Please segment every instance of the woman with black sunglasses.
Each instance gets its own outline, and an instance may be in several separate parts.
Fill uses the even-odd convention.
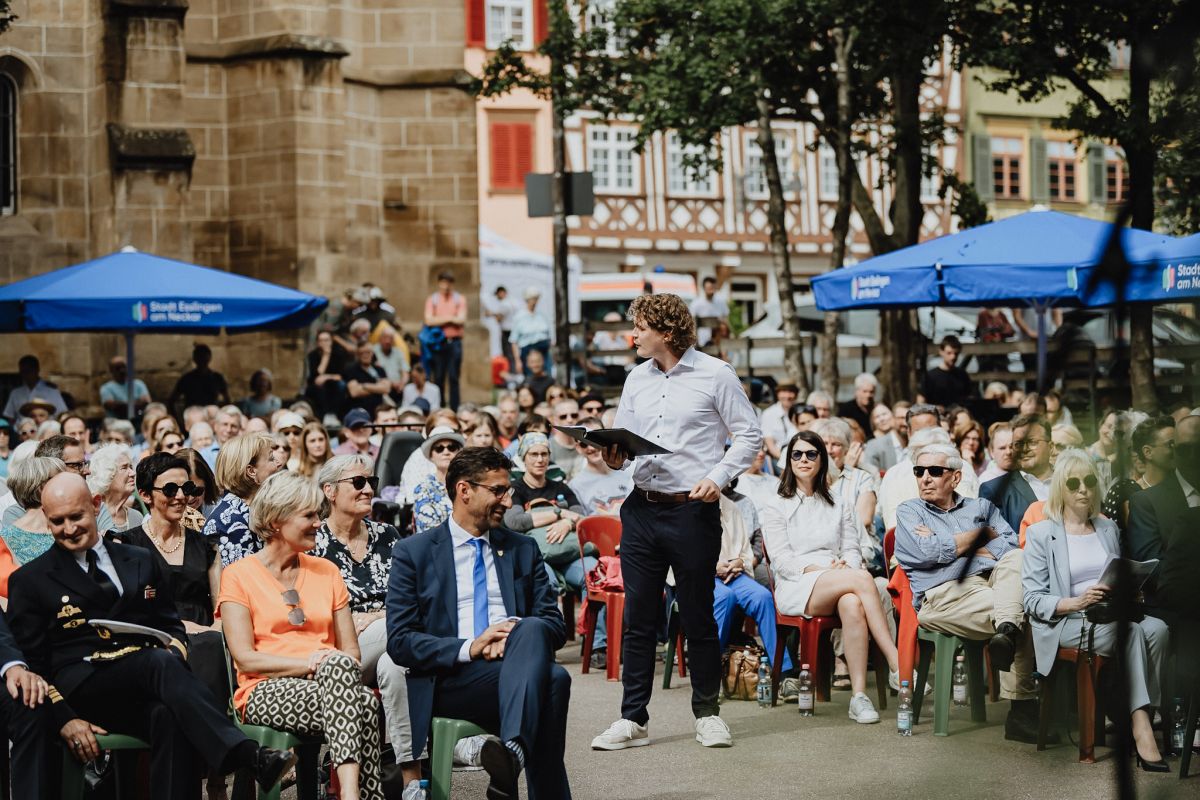
[[[876,723],[880,718],[865,690],[868,647],[872,637],[888,662],[892,676],[898,673],[898,657],[874,581],[862,563],[859,528],[852,503],[840,493],[831,493],[829,457],[822,438],[812,431],[800,431],[790,440],[783,454],[784,468],[777,496],[764,507],[761,518],[764,541],[773,577],[776,607],[781,614],[806,616],[837,616],[841,619],[845,660],[849,669],[852,692],[849,717],[858,723]],[[780,696],[787,701],[799,688],[788,682],[781,689]]]
[[[447,426],[439,426],[432,429],[420,448],[422,454],[433,464],[433,472],[425,476],[413,490],[414,508],[414,531],[418,533],[435,528],[450,517],[452,506],[445,484],[447,470],[451,461],[465,446],[465,439],[459,432]]]
[[[350,596],[350,607],[361,654],[362,676],[365,685],[380,690],[389,739],[406,784],[420,779],[420,763],[412,760],[412,736],[408,713],[408,700],[405,670],[395,664],[387,653],[387,629],[384,611],[393,547],[400,537],[395,527],[369,519],[372,502],[378,488],[378,478],[371,474],[372,460],[364,454],[337,455],[322,466],[316,480],[327,501],[328,515],[316,533],[316,545],[309,553],[337,564]]]

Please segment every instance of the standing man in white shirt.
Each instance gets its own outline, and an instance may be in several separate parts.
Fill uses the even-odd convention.
[[[703,295],[693,300],[690,309],[691,315],[698,320],[704,318],[718,318],[727,322],[729,314],[728,306],[725,300],[716,296],[717,286],[717,280],[709,275],[702,280]],[[702,348],[708,344],[712,337],[712,329],[708,327],[698,327],[697,332],[697,347]]]
[[[714,573],[722,544],[718,500],[722,488],[750,466],[763,438],[753,409],[731,365],[695,350],[695,321],[682,299],[672,294],[653,294],[636,297],[629,309],[638,357],[648,359],[630,372],[621,396],[615,423],[668,450],[668,454],[641,457],[634,464],[634,489],[621,508],[621,557],[625,591],[622,717],[591,742],[594,750],[616,750],[649,744],[647,711],[654,675],[657,632],[667,571],[673,570],[683,628],[687,635],[697,741],[707,747],[730,747],[733,739],[718,710],[721,654],[714,614]],[[610,468],[621,469],[630,456],[615,445],[604,454]],[[734,441],[727,451],[724,446],[728,438]]]
[[[20,382],[9,394],[2,416],[15,421],[21,407],[36,398],[54,406],[53,416],[68,410],[61,394],[55,385],[42,380],[40,376],[40,363],[37,357],[32,355],[24,355],[19,359],[18,366]]]
[[[791,383],[780,383],[775,390],[776,402],[762,411],[761,426],[767,451],[771,458],[778,461],[781,449],[796,434],[796,429],[789,418],[789,413],[799,394],[799,387]]]

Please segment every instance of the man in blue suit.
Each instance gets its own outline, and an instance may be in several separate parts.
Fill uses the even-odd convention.
[[[1005,520],[1014,531],[1020,531],[1021,521],[1030,505],[1039,500],[1044,501],[1048,498],[1050,477],[1053,473],[1053,452],[1051,444],[1050,425],[1045,419],[1034,415],[1019,415],[1011,421],[1014,457],[1018,468],[982,484],[979,491],[980,498],[988,500],[997,507]]]
[[[511,507],[510,459],[490,448],[466,448],[447,467],[446,486],[454,507],[450,519],[436,528],[398,542],[394,549],[386,603],[389,656],[409,670],[408,687],[415,759],[424,749],[434,715],[468,720],[493,733],[484,744],[480,757],[491,778],[488,800],[516,799],[519,773],[527,769],[529,800],[569,800],[571,795],[563,760],[570,689],[569,673],[554,663],[554,652],[565,643],[566,627],[548,579],[538,545],[532,538],[501,528],[504,512]]]

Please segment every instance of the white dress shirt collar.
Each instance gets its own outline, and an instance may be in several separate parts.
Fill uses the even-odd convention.
[[[124,588],[109,553],[104,545],[104,538],[100,536],[90,550],[96,553],[97,561],[97,568],[104,572],[112,581],[120,595],[124,595]],[[88,567],[86,553],[89,551],[74,551],[72,554],[76,562],[86,574]]]

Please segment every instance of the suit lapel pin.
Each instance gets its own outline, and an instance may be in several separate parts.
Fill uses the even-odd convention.
[[[498,557],[503,557],[505,552],[501,549],[496,551]]]
[[[61,602],[65,604],[69,603],[70,599],[68,595],[63,595],[62,598]]]
[[[144,590],[144,600],[152,600],[156,598],[156,589],[152,586],[147,586]]]

